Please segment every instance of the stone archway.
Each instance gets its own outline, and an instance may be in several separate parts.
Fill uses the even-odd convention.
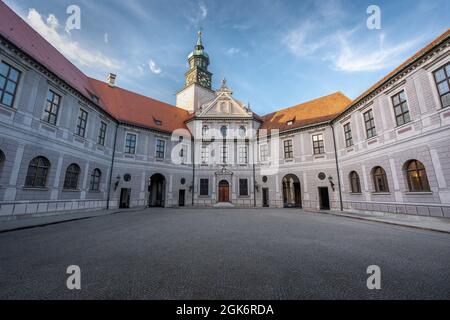
[[[302,208],[301,191],[301,187],[299,178],[293,174],[289,174],[284,177],[282,181],[283,189],[283,204],[285,208],[293,208],[291,207]]]
[[[161,174],[157,173],[157,174],[152,175],[149,181],[148,189],[149,193],[149,207],[164,207],[165,205],[165,188],[166,184],[165,177]]]

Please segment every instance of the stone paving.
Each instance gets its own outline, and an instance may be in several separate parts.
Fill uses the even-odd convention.
[[[146,209],[96,217],[22,230],[0,233],[0,299],[269,299],[450,299],[450,235],[448,234],[316,213],[306,213],[300,210],[260,209]],[[66,286],[66,270],[69,265],[78,265],[81,269],[81,290],[69,291]],[[366,268],[371,265],[378,265],[381,269],[382,290],[368,290],[366,284],[367,277]]]

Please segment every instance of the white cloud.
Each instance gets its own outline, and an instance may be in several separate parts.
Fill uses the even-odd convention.
[[[79,43],[72,41],[68,35],[59,32],[61,27],[55,15],[50,14],[46,20],[45,20],[39,12],[34,9],[29,9],[28,14],[25,20],[40,34],[57,49],[67,58],[83,66],[95,69],[99,69],[109,71],[115,70],[121,68],[121,64],[117,61],[104,55],[104,54],[83,48]]]
[[[337,70],[349,72],[372,71],[376,71],[385,69],[399,64],[405,59],[406,52],[418,45],[419,39],[415,39],[394,45],[390,46],[384,45],[385,34],[380,34],[378,43],[373,44],[372,42],[368,41],[360,43],[352,46],[346,38],[341,36],[338,38],[339,42],[339,54],[332,59],[334,68]]]
[[[160,67],[158,67],[156,63],[151,59],[150,59],[148,63],[150,70],[153,74],[161,74],[162,71]]]
[[[241,50],[238,48],[231,47],[233,48],[229,48],[226,53],[227,53],[227,55],[231,56],[231,57],[235,55],[236,54],[240,53]]]
[[[305,22],[297,28],[291,31],[283,38],[282,42],[286,45],[290,52],[299,57],[309,56],[315,53],[319,49],[325,46],[329,41],[328,37],[316,38],[313,31],[317,28],[313,23]]]
[[[328,29],[323,29],[319,23],[305,22],[297,28],[292,30],[286,34],[282,41],[291,53],[300,58],[308,57],[330,61],[333,69],[340,71],[350,72],[375,71],[382,70],[400,64],[405,58],[406,53],[416,45],[421,40],[417,38],[402,43],[394,44],[389,44],[385,43],[386,33],[379,34],[365,29],[361,32],[356,28],[348,30],[339,30],[333,33],[326,33]]]
[[[203,1],[199,1],[194,11],[188,14],[188,20],[193,24],[197,24],[206,19],[208,15],[208,9],[206,5]]]

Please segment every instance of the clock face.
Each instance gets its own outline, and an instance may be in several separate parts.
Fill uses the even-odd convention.
[[[211,86],[211,81],[209,75],[203,72],[200,72],[198,77],[199,81],[199,82],[202,86],[209,87]]]

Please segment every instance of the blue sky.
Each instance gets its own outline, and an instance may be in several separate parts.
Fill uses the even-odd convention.
[[[262,115],[340,90],[351,98],[355,97],[429,42],[450,27],[450,0],[363,1],[359,0],[284,1],[280,0],[191,0],[69,0],[3,0],[85,73],[102,81],[110,71],[118,75],[118,85],[168,103],[175,104],[175,93],[183,87],[188,55],[195,45],[197,31],[201,26],[204,31],[204,44],[211,59],[210,69],[213,73],[214,87],[218,87],[222,78],[225,77],[236,98],[244,102],[250,102],[254,111]],[[65,32],[67,6],[75,4],[81,8],[81,29]],[[369,30],[366,25],[368,5],[379,5],[381,12],[381,30]]]

